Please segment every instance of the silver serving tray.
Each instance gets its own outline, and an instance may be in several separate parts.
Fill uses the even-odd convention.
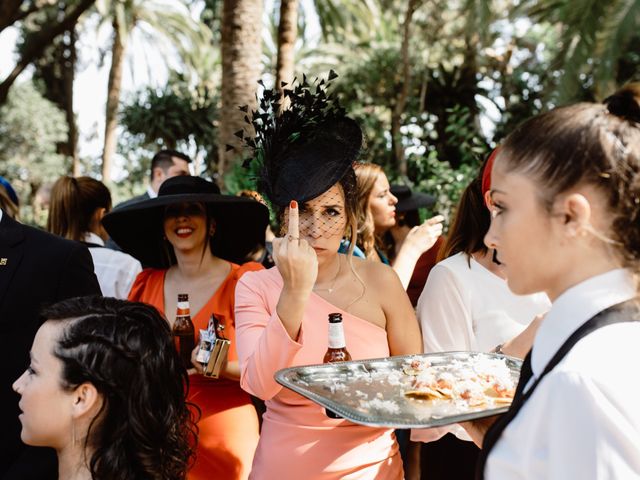
[[[401,356],[287,368],[276,372],[275,379],[278,383],[353,422],[368,426],[398,428],[424,428],[442,426],[504,413],[508,410],[508,405],[486,405],[471,407],[465,403],[452,400],[422,400],[406,397],[403,392],[408,389],[411,377],[402,373],[407,360],[428,360],[432,366],[445,366],[455,361],[473,364],[479,357],[504,358],[516,386],[520,373],[521,361],[504,355],[475,352],[444,352],[439,353]]]

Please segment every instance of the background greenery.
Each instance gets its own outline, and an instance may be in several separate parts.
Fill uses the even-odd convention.
[[[117,202],[145,189],[151,155],[162,147],[183,149],[197,158],[198,173],[215,178],[230,192],[251,186],[251,175],[240,167],[242,152],[221,153],[220,146],[228,142],[234,95],[241,88],[246,99],[255,97],[257,84],[248,80],[230,89],[222,80],[231,51],[237,65],[258,52],[258,72],[267,86],[290,75],[326,75],[331,67],[339,73],[335,86],[350,114],[362,123],[368,143],[363,159],[381,164],[392,179],[438,196],[435,209],[449,217],[461,192],[488,153],[513,127],[526,118],[558,105],[581,100],[601,100],[625,81],[640,80],[640,0],[431,0],[311,0],[299,4],[297,0],[176,0],[168,3],[164,0],[5,0],[0,8],[0,31],[12,25],[20,30],[15,71],[0,82],[0,173],[14,183],[23,200],[22,219],[37,224],[42,222],[36,192],[62,174],[88,174],[107,180]],[[91,25],[104,24],[112,29],[112,43],[96,47],[102,60],[110,65],[109,105],[96,105],[96,114],[113,120],[116,154],[125,165],[114,182],[108,140],[101,155],[81,159],[78,153],[78,129],[72,103],[75,76],[83,67],[78,61],[78,51]],[[172,66],[166,86],[142,86],[138,91],[122,94],[117,75],[128,68],[147,68],[141,65],[128,66],[120,59],[135,31],[141,31],[150,48],[171,50],[181,63]],[[263,24],[252,37],[234,38],[223,30],[230,19],[242,25],[251,11],[262,12]],[[30,78],[16,77],[24,69],[31,72]],[[284,52],[288,43],[291,51],[288,61]]]

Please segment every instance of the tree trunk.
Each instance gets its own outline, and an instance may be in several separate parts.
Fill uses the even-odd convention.
[[[70,56],[68,64],[63,73],[64,79],[64,84],[66,93],[65,98],[65,111],[68,127],[69,126],[67,147],[72,160],[72,167],[71,172],[74,177],[80,176],[80,161],[78,151],[78,137],[79,137],[76,118],[73,106],[74,92],[75,69],[77,58],[76,42],[77,38],[75,28],[70,31],[70,43],[69,48]]]
[[[38,34],[34,36],[33,40],[24,51],[20,59],[12,71],[0,84],[0,106],[5,103],[8,95],[8,91],[17,78],[27,66],[41,55],[47,46],[49,46],[57,36],[68,30],[75,24],[82,13],[92,6],[95,0],[82,0],[74,9],[69,12],[67,16],[60,22],[42,29]]]
[[[106,183],[111,180],[111,175],[113,156],[115,152],[117,140],[116,132],[117,124],[117,117],[122,81],[122,73],[124,65],[125,44],[125,40],[122,36],[122,32],[116,17],[114,17],[113,26],[114,31],[113,36],[112,57],[112,61],[109,74],[105,124],[104,146],[102,160],[102,181]]]
[[[401,47],[402,65],[402,76],[400,92],[398,93],[391,117],[391,135],[394,160],[400,174],[403,178],[407,176],[407,165],[400,130],[402,123],[401,121],[406,105],[411,82],[411,75],[409,49],[410,35],[410,28],[413,15],[420,4],[421,0],[409,0],[405,16],[403,27],[403,34]]]
[[[261,41],[263,0],[224,0],[223,5],[222,30],[222,67],[221,102],[218,151],[217,179],[222,189],[223,177],[230,169],[236,159],[240,158],[242,149],[241,141],[233,134],[247,127],[244,118],[245,114],[239,110],[238,106],[247,105],[251,108],[255,108],[256,102],[255,95],[261,71]],[[234,146],[233,150],[227,151],[226,145]]]
[[[276,87],[282,92],[281,82],[285,82],[290,85],[294,77],[295,57],[295,45],[297,34],[298,0],[281,0],[280,11],[280,16],[278,30],[278,44],[276,74]],[[283,108],[287,106],[283,105]]]
[[[57,143],[57,152],[72,159],[70,173],[75,176],[81,174],[77,149],[78,137],[78,131],[76,119],[73,107],[75,70],[77,59],[76,40],[77,42],[76,28],[74,24],[68,31],[56,38],[41,57],[33,62],[34,71],[33,76],[34,80],[44,85],[44,97],[52,102],[65,113],[66,121],[68,128],[66,140]],[[25,38],[28,38],[28,32],[25,28]]]

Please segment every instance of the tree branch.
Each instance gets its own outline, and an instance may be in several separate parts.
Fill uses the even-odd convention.
[[[44,26],[38,33],[34,35],[29,43],[26,47],[20,59],[12,71],[0,84],[0,106],[5,103],[8,95],[8,91],[17,78],[28,65],[41,56],[44,51],[53,41],[57,36],[70,29],[75,25],[79,17],[94,4],[95,0],[82,0],[62,21],[51,26]]]
[[[22,20],[31,14],[35,12],[41,8],[37,3],[33,3],[25,10],[21,10],[19,9],[14,13],[10,15],[0,14],[0,32],[17,22]]]

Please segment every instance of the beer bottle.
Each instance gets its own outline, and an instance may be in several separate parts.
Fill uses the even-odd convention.
[[[328,348],[323,359],[323,363],[331,363],[351,360],[351,356],[347,350],[343,326],[341,313],[330,313],[328,319],[329,323]],[[325,409],[326,415],[330,418],[337,419],[342,417],[328,409]]]
[[[184,365],[187,369],[191,368],[191,354],[195,346],[195,330],[190,316],[190,312],[188,294],[178,294],[177,310],[175,322],[173,326],[173,335],[175,345]]]

